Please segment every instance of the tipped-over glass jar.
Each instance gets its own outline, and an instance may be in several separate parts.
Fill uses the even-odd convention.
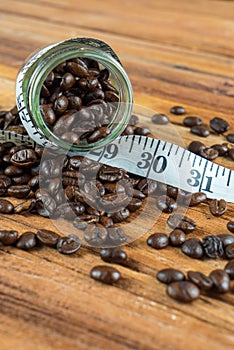
[[[116,54],[107,44],[99,40],[87,38],[78,38],[64,41],[47,47],[33,54],[19,71],[16,84],[16,100],[20,118],[30,137],[39,144],[45,147],[68,150],[74,152],[90,151],[94,148],[101,147],[109,143],[119,136],[125,128],[130,118],[133,105],[133,95],[131,83]]]

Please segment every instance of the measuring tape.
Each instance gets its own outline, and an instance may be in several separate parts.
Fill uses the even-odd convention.
[[[79,154],[104,164],[122,168],[134,174],[170,185],[192,193],[201,191],[206,193],[208,198],[224,199],[229,202],[234,202],[234,171],[207,160],[183,148],[171,143],[149,137],[136,135],[122,136],[118,138],[113,142],[101,148],[86,153]],[[19,135],[15,133],[6,131],[0,131],[0,142],[11,141],[15,143],[35,147],[36,144],[29,136]]]

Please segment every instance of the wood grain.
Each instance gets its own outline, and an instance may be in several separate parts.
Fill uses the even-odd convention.
[[[124,248],[129,256],[128,266],[117,266],[123,276],[122,280],[114,286],[106,286],[92,280],[89,276],[90,269],[101,262],[98,253],[84,246],[75,256],[68,257],[46,248],[25,252],[8,247],[0,247],[0,322],[1,350],[44,350],[61,349],[156,350],[212,349],[216,350],[233,349],[234,312],[233,284],[232,292],[225,295],[209,297],[204,295],[191,305],[184,305],[167,298],[165,287],[156,281],[155,274],[159,269],[170,266],[180,268],[185,272],[192,269],[209,273],[212,269],[225,267],[225,260],[195,261],[183,255],[180,250],[171,248],[155,252],[144,243],[150,232],[165,230],[167,215],[161,215],[153,227],[141,238]],[[10,108],[14,105],[15,93],[15,80],[18,70],[28,55],[38,48],[72,37],[94,37],[108,42],[118,54],[129,75],[133,85],[136,104],[167,114],[172,105],[179,104],[186,106],[189,115],[200,115],[207,125],[213,116],[222,116],[228,119],[234,132],[234,40],[234,1],[192,1],[180,0],[146,1],[100,1],[88,0],[84,2],[57,0],[9,0],[0,2],[0,109]],[[226,224],[234,215],[234,205],[230,203],[226,214],[220,219],[212,217],[205,205],[187,210],[187,214],[197,221],[198,227],[193,236],[202,238],[204,235],[227,232]],[[58,230],[50,220],[34,216],[0,215],[1,228],[18,229],[20,233],[29,229],[35,232],[40,227]],[[169,115],[179,139],[186,145],[193,139],[200,139],[191,135],[188,129],[182,126],[183,117]],[[225,141],[225,137],[212,134],[205,142],[209,145]],[[234,169],[233,161],[219,158],[218,163]],[[142,118],[141,123],[151,126],[150,120]]]

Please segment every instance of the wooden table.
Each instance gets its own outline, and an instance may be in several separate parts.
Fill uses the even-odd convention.
[[[113,350],[135,349],[154,350],[204,349],[221,350],[234,349],[233,292],[213,297],[203,296],[191,305],[180,304],[168,297],[165,292],[165,286],[156,281],[155,275],[158,270],[170,266],[180,268],[185,272],[191,269],[209,273],[213,268],[223,268],[227,261],[221,260],[198,261],[187,258],[178,250],[170,248],[157,252],[146,245],[145,240],[149,233],[145,232],[145,236],[125,248],[130,260],[128,267],[118,267],[124,278],[114,286],[103,285],[89,278],[89,270],[101,261],[97,253],[83,247],[79,253],[69,257],[61,255],[50,249],[44,249],[26,252],[7,247],[0,247],[1,262],[0,269],[0,350],[104,349]],[[115,1],[37,0],[8,0],[0,2],[0,109],[11,108],[15,102],[15,79],[19,68],[27,56],[36,49],[67,38],[84,36],[99,38],[109,43],[118,54],[130,77],[134,88],[136,103],[156,111],[168,114],[171,106],[181,104],[186,107],[189,115],[199,115],[207,124],[214,115],[228,118],[234,132],[234,3],[230,1],[191,1],[181,0]],[[229,204],[228,210],[220,220],[211,216],[206,206],[190,209],[187,214],[199,223],[195,235],[201,239],[204,235],[227,232],[226,223],[234,215],[234,205]],[[52,227],[50,220],[34,216],[27,217],[14,215],[8,216],[1,215],[1,228],[17,228],[20,233],[26,230],[35,230],[39,227]],[[183,117],[168,115],[186,145],[193,139],[200,139],[191,135],[188,129],[182,126]],[[204,141],[208,145],[224,141],[225,137],[212,135]],[[227,159],[218,158],[218,163],[234,169],[234,163]],[[154,229],[162,230],[167,216],[163,215]]]

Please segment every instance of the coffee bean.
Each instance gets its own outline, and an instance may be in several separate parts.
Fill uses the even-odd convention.
[[[160,113],[158,114],[154,114],[151,118],[152,123],[159,125],[164,125],[168,124],[169,120],[167,116],[164,114],[160,114]]]
[[[5,245],[14,245],[18,238],[18,231],[12,230],[0,230],[0,242]]]
[[[22,176],[12,177],[12,181],[15,183],[13,184],[20,185],[28,184],[28,180],[29,181],[31,177],[30,174],[24,173],[26,174],[20,175]]]
[[[98,266],[93,267],[90,273],[91,278],[92,278],[103,283],[110,284],[112,284],[118,281],[121,277],[121,275],[119,271],[111,266],[100,265]]]
[[[123,221],[127,219],[130,215],[130,211],[126,208],[121,209],[120,211],[112,213],[111,216],[112,219],[114,223],[118,223]]]
[[[187,276],[188,274],[188,279],[200,288],[201,290],[206,291],[210,290],[213,286],[213,281],[208,277],[203,274],[204,273],[193,271],[188,271]]]
[[[234,278],[234,260],[229,261],[225,266],[224,269],[227,274],[228,274],[230,279],[233,280]]]
[[[210,122],[210,126],[212,130],[213,129],[216,133],[221,134],[227,131],[230,127],[230,124],[229,126],[228,122],[221,118],[217,117],[213,118]]]
[[[180,106],[174,106],[170,109],[170,113],[177,115],[182,115],[186,113],[186,109],[184,107]]]
[[[9,196],[21,199],[22,198],[26,198],[29,194],[31,189],[30,186],[26,185],[13,185],[8,188],[7,193]]]
[[[134,133],[133,127],[131,125],[127,125],[125,129],[124,130],[121,135],[124,136],[129,135],[133,135]]]
[[[51,126],[55,123],[56,119],[56,116],[54,111],[52,107],[54,105],[50,104],[46,105],[41,104],[40,107],[40,111],[45,122],[50,126]]]
[[[190,127],[202,125],[202,121],[199,117],[193,116],[190,116],[186,117],[183,121],[184,126],[186,126]]]
[[[134,212],[141,208],[142,204],[142,200],[141,200],[138,198],[132,198],[132,199],[129,203],[127,207],[127,208],[130,212]]]
[[[193,283],[189,281],[180,281],[178,282],[174,282],[168,285],[167,290],[167,294],[174,299],[175,299],[181,302],[191,302],[199,298],[200,296],[200,292],[198,287]]]
[[[98,175],[100,180],[105,181],[112,182],[116,182],[122,179],[125,172],[123,169],[120,169],[116,167],[106,166],[108,165],[103,165],[100,170]]]
[[[169,284],[173,282],[183,281],[185,279],[185,275],[179,270],[172,268],[167,268],[162,270],[161,270],[157,273],[156,278],[161,282],[167,284]]]
[[[157,203],[156,201],[157,206],[162,212],[167,213],[171,213],[177,209],[177,203],[173,199],[168,196],[161,196],[157,198]]]
[[[228,142],[233,143],[234,143],[234,134],[229,134],[225,136],[227,137],[226,138]]]
[[[122,228],[117,226],[115,227],[111,227],[107,228],[108,236],[108,241],[109,245],[116,246],[120,245],[127,241],[127,237],[124,232]]]
[[[2,174],[1,176],[0,174],[0,189],[7,189],[11,184],[11,179],[7,176]]]
[[[84,234],[84,238],[86,242],[93,246],[101,246],[106,241],[108,233],[107,234],[107,229],[102,225],[98,223],[92,225],[90,225],[85,229]]]
[[[16,247],[20,249],[27,250],[29,250],[35,247],[37,242],[36,241],[36,235],[32,232],[28,231],[28,232],[23,233],[19,238],[16,244]]]
[[[169,236],[170,244],[173,246],[180,246],[184,243],[186,239],[186,235],[185,234],[182,230],[178,229],[176,229],[172,231]]]
[[[138,124],[139,120],[138,116],[134,115],[131,115],[129,122],[129,125],[134,126],[137,124]]]
[[[155,233],[151,235],[150,235],[147,240],[147,244],[153,248],[156,249],[162,249],[168,246],[169,244],[169,240],[167,235],[163,233]]]
[[[230,280],[229,276],[226,271],[220,269],[216,269],[211,272],[209,276],[213,283],[214,287],[214,291],[218,293],[225,293],[229,291],[230,285]]]
[[[196,223],[191,219],[189,217],[178,214],[173,214],[171,215],[170,215],[167,221],[167,222],[169,226],[170,227],[174,229],[177,228],[182,230],[186,233],[189,233],[193,231],[196,227]]]
[[[57,248],[58,252],[63,254],[67,254],[67,255],[75,253],[78,249],[79,250],[81,245],[79,237],[73,234],[71,234],[66,237],[60,238],[57,243]]]
[[[151,134],[151,132],[149,128],[145,126],[141,126],[143,127],[136,127],[134,131],[134,132],[136,135],[149,136],[147,135]]]
[[[100,256],[103,261],[107,262],[120,264],[125,263],[125,262],[127,259],[127,254],[119,247],[116,247],[112,248],[104,248],[100,250]]]
[[[223,143],[224,144],[216,144],[211,146],[211,148],[212,148],[218,151],[220,157],[221,156],[226,156],[228,153],[228,149],[227,144]]]
[[[205,193],[203,192],[196,192],[191,195],[189,206],[195,206],[200,204],[206,201],[207,197]]]
[[[232,160],[234,160],[234,148],[231,148],[230,150],[229,148],[228,155],[231,159]]]
[[[199,141],[193,141],[189,144],[188,149],[188,150],[196,154],[200,155],[201,151],[207,147],[201,142]]]
[[[89,75],[87,66],[84,65],[83,62],[79,61],[79,63],[73,62],[69,62],[67,63],[67,67],[68,71],[77,76],[80,78],[84,78],[88,76]]]
[[[0,199],[0,213],[5,214],[9,214],[13,212],[14,208],[14,207],[11,202],[8,202],[10,201],[4,199]]]
[[[21,203],[14,207],[14,213],[17,214],[22,214],[20,215],[31,212],[35,207],[36,205],[36,200],[34,199],[31,199],[27,200]]]
[[[199,126],[193,126],[190,130],[191,133],[202,137],[208,137],[210,134],[210,132],[208,128],[202,125],[197,125]]]
[[[213,216],[221,216],[226,212],[227,208],[227,204],[225,200],[224,199],[216,200],[218,199],[213,199],[209,202],[209,206],[210,212]]]
[[[222,240],[223,246],[224,247],[225,247],[230,244],[234,243],[234,236],[229,234],[218,234],[217,236]]]
[[[104,126],[102,127],[101,127],[96,130],[92,133],[91,134],[87,139],[88,142],[91,143],[97,142],[99,140],[104,138],[111,133],[111,131],[108,127]]]
[[[195,259],[201,259],[203,256],[203,248],[201,243],[199,239],[195,238],[190,238],[183,243],[182,248],[182,252],[188,256]]]
[[[210,258],[217,259],[215,258],[222,257],[224,254],[223,244],[220,237],[216,236],[212,235],[214,236],[208,236],[204,238],[203,237],[202,244],[203,248],[206,255]]]
[[[44,229],[39,229],[37,232],[37,237],[38,241],[44,245],[52,247],[55,247],[57,244],[60,237],[56,232],[50,230]]]
[[[234,233],[234,221],[229,221],[227,224],[227,228],[230,232]]]
[[[100,218],[99,222],[106,228],[113,226],[113,222],[112,218],[104,215],[101,215]]]
[[[90,215],[85,214],[77,216],[73,222],[73,226],[81,230],[83,230],[87,228],[88,226],[89,225],[97,223],[99,219],[99,216],[95,215]]]
[[[219,154],[218,150],[217,150],[213,148],[209,148],[207,147],[203,149],[200,152],[200,156],[201,156],[206,159],[211,160],[212,160],[216,159],[219,155]]]
[[[234,243],[232,243],[228,245],[225,247],[225,253],[227,258],[230,259],[234,259]]]
[[[78,145],[80,142],[80,137],[76,134],[78,133],[72,132],[66,132],[61,136],[61,140],[62,140],[68,143]]]

